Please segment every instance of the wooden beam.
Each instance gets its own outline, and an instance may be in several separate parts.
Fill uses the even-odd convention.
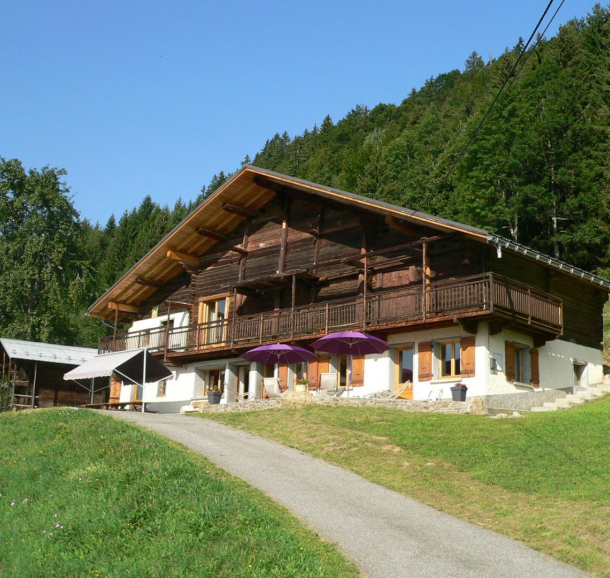
[[[168,287],[166,283],[159,282],[142,278],[137,278],[136,281],[139,285],[149,286],[159,288],[163,288]]]
[[[113,302],[108,302],[108,308],[117,311],[139,314],[139,306],[136,306],[119,303]]]
[[[213,231],[200,227],[196,227],[196,233],[201,236],[212,239],[217,241],[222,242],[227,240],[227,236],[223,234]]]
[[[193,255],[171,250],[168,250],[166,256],[171,259],[184,263],[192,265],[199,265],[200,261],[200,258]]]
[[[231,248],[231,251],[239,253],[242,255],[248,255],[249,252],[248,249],[242,246],[235,246]]]
[[[478,328],[478,323],[476,320],[462,319],[458,319],[456,320],[465,332],[469,334],[476,335]]]
[[[288,228],[288,224],[290,209],[290,198],[286,197],[284,202],[283,213],[282,227],[280,245],[280,253],[278,267],[278,272],[283,273],[285,269],[287,249]]]
[[[255,218],[258,216],[258,212],[242,207],[227,203],[223,203],[222,207],[224,211],[241,216],[249,218]]]
[[[193,305],[190,304],[185,302],[174,301],[170,300],[166,300],[165,303],[169,306],[180,309],[192,309]]]

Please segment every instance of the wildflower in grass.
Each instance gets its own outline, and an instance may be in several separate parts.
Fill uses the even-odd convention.
[[[29,498],[28,500],[27,498],[23,500],[23,503],[26,504],[29,502]]]
[[[12,501],[11,506],[14,506],[15,504],[15,502],[13,502]]]

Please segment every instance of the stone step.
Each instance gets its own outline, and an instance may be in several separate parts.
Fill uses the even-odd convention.
[[[535,407],[531,408],[530,412],[542,412],[553,411],[557,411],[558,408],[553,404],[549,404],[553,406],[551,407],[547,406],[539,407]]]
[[[595,387],[606,393],[610,393],[610,381],[605,378],[603,383],[601,384],[596,385]]]
[[[601,388],[603,387],[599,385],[595,385],[597,386],[589,387],[586,393],[592,394],[596,397],[599,397],[605,395],[610,392],[606,390],[610,388]]]
[[[568,408],[583,404],[586,401],[579,396],[566,396],[568,397],[558,399],[553,403],[558,407],[564,408]]]

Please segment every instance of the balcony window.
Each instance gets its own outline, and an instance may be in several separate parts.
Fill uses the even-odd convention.
[[[227,296],[220,298],[211,298],[200,301],[199,308],[199,324],[205,324],[201,337],[204,344],[218,344],[226,342],[226,323],[228,308]]]

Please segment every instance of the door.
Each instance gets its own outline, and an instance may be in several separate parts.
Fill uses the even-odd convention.
[[[227,299],[228,298],[224,297],[219,299],[210,299],[200,302],[198,319],[200,324],[205,324],[201,335],[202,343],[206,345],[219,344],[224,343],[226,339]]]
[[[225,369],[212,369],[208,371],[207,390],[219,389],[224,392],[225,373]]]
[[[249,392],[249,376],[250,366],[239,366],[239,377],[238,375],[239,382],[239,394],[246,396]]]
[[[405,385],[407,385],[399,397],[403,399],[413,399],[413,374],[414,350],[413,346],[408,346],[403,348],[397,349],[396,353],[397,357],[396,376],[396,382],[395,387],[397,391]]]
[[[349,356],[345,355],[337,356],[337,367],[338,379],[339,387],[346,387],[348,383],[349,374],[350,366],[350,360]]]

